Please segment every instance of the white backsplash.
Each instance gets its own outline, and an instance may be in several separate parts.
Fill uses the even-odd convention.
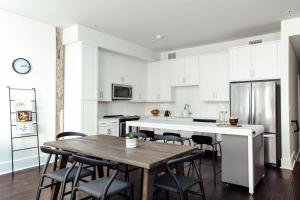
[[[150,111],[155,108],[159,109],[159,110],[163,111],[166,110],[170,110],[172,116],[182,116],[182,113],[184,109],[184,105],[187,104],[191,105],[192,117],[194,117],[212,119],[218,119],[219,115],[219,111],[229,111],[229,102],[203,102],[199,100],[199,89],[196,85],[192,87],[178,87],[174,90],[175,92],[175,101],[171,103],[147,103],[145,107],[145,115],[151,115]],[[161,114],[162,115],[163,115],[162,111]]]
[[[120,114],[127,115],[144,115],[145,111],[145,103],[131,103],[127,101],[114,101],[112,102],[102,102],[98,104],[98,109],[99,117],[101,117],[104,115],[116,115]]]
[[[175,101],[170,103],[130,103],[126,101],[116,101],[104,103],[99,103],[99,117],[106,115],[122,114],[127,115],[151,115],[150,111],[156,108],[161,110],[161,116],[163,116],[163,110],[170,110],[172,116],[181,116],[184,109],[184,104],[189,104],[191,107],[192,117],[211,119],[219,119],[219,111],[229,111],[229,102],[203,102],[199,100],[199,89],[196,85],[192,87],[178,87],[174,90],[175,94]]]

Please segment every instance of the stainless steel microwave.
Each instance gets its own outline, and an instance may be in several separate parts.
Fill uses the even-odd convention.
[[[131,100],[132,98],[132,86],[130,85],[116,84],[112,84],[112,100]]]

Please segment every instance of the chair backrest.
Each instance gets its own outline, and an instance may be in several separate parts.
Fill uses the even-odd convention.
[[[59,138],[72,137],[76,136],[79,137],[84,137],[88,135],[78,132],[60,132],[62,133],[58,133],[56,136],[56,140],[61,139]]]
[[[176,159],[171,160],[166,163],[168,172],[172,177],[176,184],[177,188],[178,191],[181,197],[181,199],[184,199],[183,192],[183,188],[179,181],[176,177],[173,170],[173,166],[177,164],[188,162],[189,162],[193,165],[192,166],[196,172],[198,179],[198,181],[202,181],[202,179],[200,171],[198,167],[196,166],[195,161],[201,159],[204,155],[205,151],[201,150],[194,150],[191,155],[186,156]]]
[[[191,139],[192,139],[193,142],[197,144],[201,144],[212,145],[213,138],[211,136],[197,135],[192,135]]]
[[[180,144],[182,145],[184,144],[182,140],[181,135],[179,133],[165,132],[163,134],[163,138],[162,136],[163,140],[167,143],[168,142],[173,142],[174,145],[175,143],[176,142],[182,143]]]
[[[134,136],[139,139],[146,140],[147,139],[147,135],[146,134],[141,132],[136,132],[138,133],[134,133]]]
[[[154,131],[146,130],[139,130],[139,132],[146,134],[148,138],[154,138]]]
[[[72,153],[66,151],[55,149],[49,147],[43,146],[40,147],[40,148],[43,153],[49,154],[47,159],[46,160],[43,171],[41,172],[44,174],[46,173],[48,166],[50,162],[50,160],[53,154],[54,155],[55,155],[53,170],[54,171],[56,170],[57,160],[58,156],[66,156],[68,157],[72,155]]]
[[[109,188],[116,177],[119,171],[119,169],[118,165],[109,161],[101,160],[94,159],[85,157],[80,155],[73,155],[73,156],[75,163],[79,163],[78,171],[77,172],[74,180],[74,184],[75,186],[78,185],[79,177],[80,174],[83,166],[83,164],[85,164],[97,166],[104,166],[113,169],[115,169],[115,171],[105,186],[102,193],[102,198],[100,199],[107,199],[107,195]]]
[[[71,153],[66,151],[55,149],[49,147],[43,146],[40,147],[40,148],[43,153],[46,153],[52,155],[59,155],[66,156],[70,156],[73,154]]]
[[[165,132],[164,131],[163,136],[173,136],[180,137],[182,136],[178,133],[169,132]]]
[[[74,161],[80,163],[90,165],[99,166],[103,166],[108,167],[114,169],[118,169],[118,165],[109,161],[104,160],[100,160],[87,157],[83,156],[84,155],[79,155],[73,154],[73,156],[72,156]]]

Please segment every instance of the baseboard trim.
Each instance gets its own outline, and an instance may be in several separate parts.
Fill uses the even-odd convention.
[[[15,172],[26,169],[38,166],[38,156],[30,156],[32,157],[21,158],[23,159],[18,159],[14,160],[14,164],[15,168],[14,170]],[[12,173],[11,166],[11,160],[7,161],[5,161],[0,163],[0,175]],[[40,157],[41,165],[43,165],[45,163],[47,156],[48,155],[41,155]]]
[[[296,155],[295,151],[293,151],[290,158],[282,158],[281,161],[281,168],[284,169],[293,170],[296,162],[298,159],[300,153],[300,149],[299,148]]]

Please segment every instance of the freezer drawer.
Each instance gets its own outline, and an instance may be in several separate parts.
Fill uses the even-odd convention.
[[[276,156],[276,134],[265,134],[264,137],[264,151],[265,163],[270,163],[268,164],[276,165],[277,161]]]

